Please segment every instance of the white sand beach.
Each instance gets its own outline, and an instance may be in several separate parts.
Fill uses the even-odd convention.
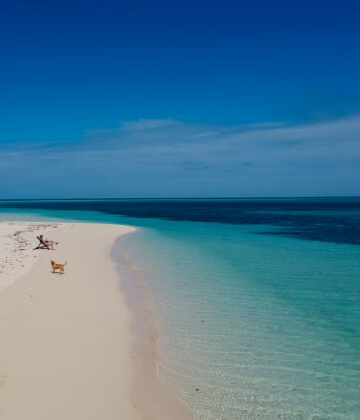
[[[134,386],[134,371],[132,351],[133,338],[130,328],[130,313],[120,289],[119,278],[115,265],[110,256],[110,250],[117,236],[131,232],[133,228],[125,226],[97,224],[74,224],[9,222],[0,224],[1,239],[0,282],[2,286],[0,296],[0,419],[5,420],[135,420],[141,418],[132,403],[131,393]],[[32,249],[37,245],[36,236],[40,233],[59,242],[54,251]],[[59,263],[67,262],[64,275],[52,274],[51,259]]]
[[[19,277],[29,272],[33,265],[38,259],[41,253],[31,252],[40,242],[35,238],[41,234],[46,235],[49,230],[56,235],[55,230],[63,225],[57,223],[21,222],[13,221],[11,222],[0,222],[0,292],[5,289],[8,285],[13,283]]]

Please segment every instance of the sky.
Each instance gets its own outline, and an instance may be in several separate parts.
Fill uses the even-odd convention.
[[[8,0],[0,4],[0,198],[183,197],[244,197],[360,195],[360,24],[360,3],[356,1],[223,1],[67,0],[58,1]]]

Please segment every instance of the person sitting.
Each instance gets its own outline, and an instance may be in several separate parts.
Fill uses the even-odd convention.
[[[40,238],[40,240],[44,245],[49,246],[52,248],[50,249],[54,249],[54,244],[56,245],[60,242],[56,242],[52,240],[46,239],[44,239],[43,235],[40,235],[39,240]]]

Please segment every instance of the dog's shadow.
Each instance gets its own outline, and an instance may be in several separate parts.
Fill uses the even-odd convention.
[[[56,272],[50,271],[50,273],[55,274],[61,275],[66,273],[59,272]]]

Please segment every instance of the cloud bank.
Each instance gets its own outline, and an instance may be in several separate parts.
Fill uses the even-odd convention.
[[[288,125],[280,123],[233,126],[226,126],[206,124],[190,124],[170,119],[162,120],[145,120],[122,122],[117,129],[87,130],[82,138],[71,143],[38,143],[20,142],[2,143],[0,147],[0,185],[2,198],[61,197],[197,197],[220,196],[224,197],[344,195],[360,195],[360,115],[337,120],[303,125]]]

